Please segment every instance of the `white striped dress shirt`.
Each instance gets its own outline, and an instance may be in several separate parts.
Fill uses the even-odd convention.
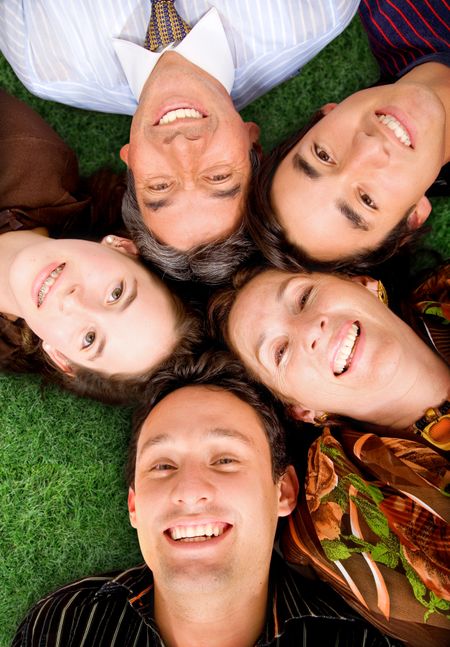
[[[41,97],[82,108],[115,113],[133,114],[137,105],[112,44],[112,38],[120,37],[142,45],[150,14],[150,0],[28,0],[0,0],[0,48],[21,81],[31,92]],[[240,109],[278,84],[292,76],[345,28],[356,12],[360,0],[177,0],[177,9],[192,25],[210,8],[215,6],[219,12],[233,55],[236,73],[232,94],[236,107]]]

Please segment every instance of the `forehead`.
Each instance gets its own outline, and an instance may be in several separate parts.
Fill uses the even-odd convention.
[[[141,447],[153,438],[163,438],[164,441],[172,444],[189,442],[189,439],[207,436],[213,437],[220,436],[233,438],[251,447],[259,448],[263,445],[269,446],[262,422],[256,411],[249,405],[232,393],[218,387],[201,385],[184,387],[173,392],[160,401],[152,410],[143,424],[138,443],[138,454]]]
[[[149,206],[144,193],[138,199],[145,224],[159,242],[169,245],[183,251],[187,251],[199,245],[224,240],[237,230],[241,224],[243,216],[243,205],[248,179],[242,176],[234,181],[229,195],[211,190],[206,191],[202,188],[194,189],[187,191],[180,189],[166,200],[161,201],[162,206],[155,210]]]

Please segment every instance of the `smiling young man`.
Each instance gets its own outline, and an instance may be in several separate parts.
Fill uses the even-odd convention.
[[[272,552],[278,518],[289,514],[295,506],[298,488],[296,473],[287,458],[284,435],[272,405],[262,399],[261,392],[245,380],[241,367],[227,356],[209,354],[200,359],[193,372],[185,366],[154,385],[151,399],[136,417],[128,467],[130,521],[137,531],[145,564],[118,574],[88,578],[59,589],[39,602],[19,628],[13,647],[38,645],[74,647],[82,644],[106,647],[114,644],[191,647],[239,647],[295,645],[391,645],[390,641],[352,612],[334,593],[315,581],[304,580]]]
[[[236,111],[295,74],[316,54],[345,28],[357,10],[358,0],[317,0],[313,3],[293,0],[177,0],[175,8],[193,28],[181,42],[162,55],[142,49],[151,10],[149,0],[118,0],[111,11],[110,1],[67,3],[62,20],[60,3],[55,0],[25,4],[18,0],[6,0],[0,4],[0,48],[26,87],[39,96],[82,108],[129,114],[134,114],[129,145],[121,151],[130,171],[128,197],[123,214],[143,254],[166,272],[178,279],[198,278],[212,282],[221,282],[252,248],[241,227],[247,188],[257,156],[253,151],[260,130],[254,123],[244,123]]]
[[[314,261],[325,269],[359,264],[361,269],[387,258],[427,220],[432,205],[425,194],[450,158],[450,35],[449,30],[450,10],[445,2],[390,3],[367,0],[361,4],[360,13],[381,70],[381,80],[384,84],[357,92],[340,102],[327,104],[303,131],[279,146],[267,160],[255,198],[254,213],[250,227],[266,256],[280,267],[289,260],[296,264]]]

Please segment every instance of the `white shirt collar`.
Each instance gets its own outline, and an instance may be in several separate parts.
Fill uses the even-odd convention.
[[[211,8],[196,24],[181,42],[175,47],[169,45],[164,51],[172,49],[219,80],[230,94],[234,81],[235,69],[231,50],[219,15],[216,8]],[[133,94],[138,102],[143,87],[153,69],[161,56],[164,52],[152,52],[132,42],[121,39],[115,37],[113,44]]]

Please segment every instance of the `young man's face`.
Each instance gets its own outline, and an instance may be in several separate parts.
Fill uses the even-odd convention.
[[[244,199],[251,172],[250,152],[259,135],[257,124],[243,122],[224,87],[214,78],[176,53],[171,52],[163,55],[149,78],[143,90],[130,132],[130,143],[122,148],[121,157],[133,172],[138,203],[144,222],[159,241],[181,250],[187,250],[201,244],[225,238],[238,228],[242,218]]]
[[[158,585],[191,595],[197,590],[213,592],[240,586],[248,575],[260,571],[262,581],[268,573],[278,516],[288,515],[295,504],[296,492],[296,478],[291,467],[277,484],[273,481],[271,454],[262,423],[253,408],[225,390],[206,386],[190,386],[175,391],[161,401],[150,413],[141,430],[137,450],[134,488],[129,491],[129,507],[131,523],[137,529],[141,551]]]
[[[437,176],[445,160],[445,109],[437,95],[422,85],[398,83],[369,89],[353,94],[338,105],[332,104],[325,107],[325,115],[293,148],[279,166],[275,174],[271,192],[271,200],[276,214],[289,240],[317,259],[325,261],[351,256],[359,251],[376,249],[399,222],[407,218],[411,229],[420,226],[428,216],[431,206],[424,193]]]

